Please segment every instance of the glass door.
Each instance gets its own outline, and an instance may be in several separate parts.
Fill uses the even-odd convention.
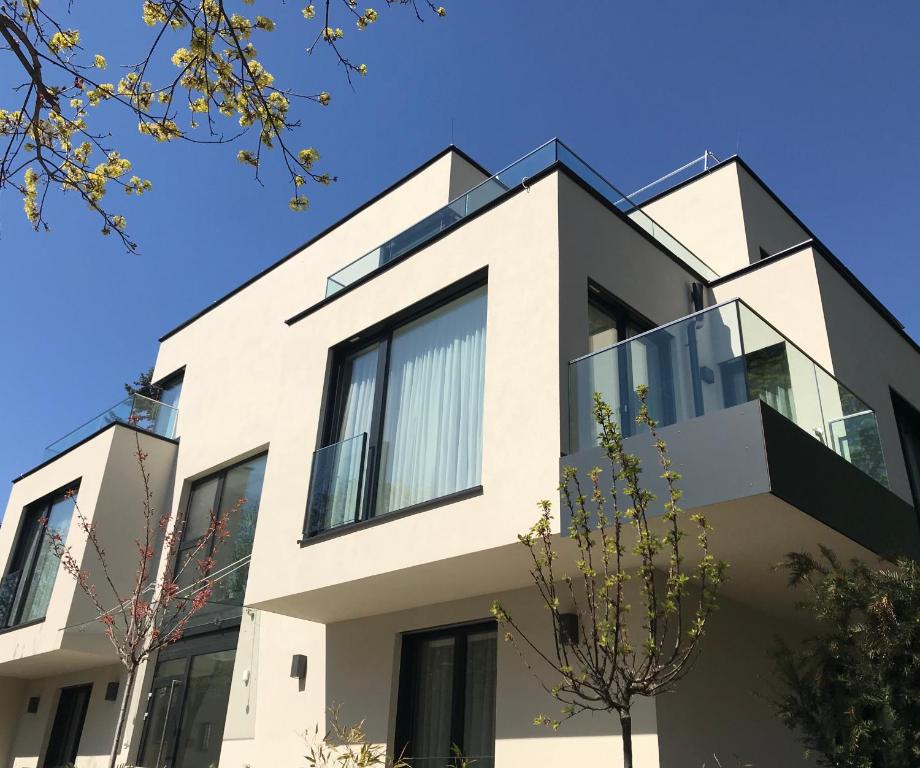
[[[148,698],[147,711],[145,715],[143,741],[138,763],[147,768],[164,768],[173,764],[173,755],[185,681],[188,658],[182,658],[162,662],[158,665]]]
[[[92,684],[65,688],[61,689],[58,705],[44,762],[44,768],[61,768],[75,764],[92,688]]]
[[[238,634],[238,629],[204,634],[181,640],[161,652],[148,698],[138,764],[144,768],[207,768],[218,765],[229,700]]]

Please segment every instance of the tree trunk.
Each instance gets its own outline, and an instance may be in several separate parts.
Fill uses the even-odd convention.
[[[633,768],[632,747],[631,716],[628,714],[620,716],[620,721],[622,732],[623,751],[624,763],[624,768]]]
[[[128,717],[129,709],[137,672],[137,667],[128,670],[124,693],[121,702],[112,746],[110,755],[109,768],[116,768],[122,740],[126,723]]]

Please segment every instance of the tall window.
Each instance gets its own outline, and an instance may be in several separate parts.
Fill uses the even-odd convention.
[[[178,412],[178,406],[184,378],[184,370],[169,376],[158,384],[159,392],[158,401],[170,407],[157,409],[155,423],[153,429],[156,433],[171,436],[175,435]]]
[[[486,288],[482,286],[420,317],[395,327],[339,354],[327,431],[327,446],[316,453],[313,466],[307,534],[312,534],[364,518],[386,514],[480,485],[485,350]]]
[[[49,604],[60,561],[52,553],[46,534],[56,534],[66,541],[75,503],[76,485],[72,485],[28,506],[24,511],[20,528],[8,565],[6,574],[0,584],[0,628],[15,626],[44,618]]]
[[[242,605],[248,573],[248,564],[241,563],[251,552],[257,520],[267,455],[263,455],[246,460],[207,478],[197,481],[192,487],[189,497],[177,562],[184,563],[189,553],[194,551],[208,531],[212,514],[219,519],[226,518],[230,536],[217,547],[214,572],[218,578],[211,601],[219,605]],[[198,570],[190,565],[179,581],[185,586],[198,578]],[[197,553],[198,560],[213,553],[215,542],[213,538],[208,544],[208,551]]]
[[[910,404],[896,393],[892,391],[891,395],[897,425],[899,433],[909,481],[915,508],[920,516],[920,413]]]
[[[396,754],[403,754],[412,768],[440,768],[451,765],[456,750],[482,768],[494,767],[496,676],[496,631],[494,622],[407,635],[403,639],[396,729]]]

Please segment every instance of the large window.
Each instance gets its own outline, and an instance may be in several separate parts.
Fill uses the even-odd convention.
[[[920,516],[920,413],[910,403],[893,391],[891,393],[893,406],[909,481],[915,508]]]
[[[452,765],[457,753],[482,768],[494,767],[496,675],[496,630],[494,622],[405,635],[403,641],[396,729],[396,754],[402,754],[413,768],[441,768]]]
[[[0,628],[11,627],[44,618],[49,604],[54,583],[57,575],[59,562],[51,550],[47,534],[58,534],[63,542],[69,530],[75,502],[76,485],[72,485],[28,506],[24,511],[18,534],[8,565],[6,574],[0,584]]]
[[[226,518],[229,537],[216,548],[214,575],[218,578],[211,600],[216,605],[242,606],[248,572],[248,563],[243,562],[251,552],[255,531],[267,456],[263,454],[239,463],[216,474],[196,482],[190,492],[177,562],[183,564],[208,532],[212,514],[218,518]],[[179,580],[184,586],[198,578],[198,570],[190,566]],[[213,553],[215,542],[212,537],[205,551],[199,552],[196,558],[201,559]]]
[[[407,508],[480,485],[485,350],[486,288],[482,286],[423,315],[338,352],[326,433],[326,444],[313,459],[307,535]]]

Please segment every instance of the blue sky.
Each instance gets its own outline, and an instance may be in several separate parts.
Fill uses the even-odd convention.
[[[916,220],[920,171],[920,5],[915,3],[679,1],[645,3],[446,0],[448,16],[419,24],[406,9],[383,10],[378,24],[363,34],[348,28],[349,52],[370,70],[352,91],[326,53],[305,54],[310,37],[297,3],[282,5],[257,0],[253,10],[290,22],[260,44],[269,68],[280,79],[306,92],[331,91],[332,105],[305,109],[297,146],[316,146],[324,168],[341,179],[329,188],[310,188],[311,209],[298,215],[287,210],[289,192],[271,172],[261,188],[234,158],[238,147],[155,146],[128,129],[121,148],[154,187],[149,197],[122,206],[142,255],[127,255],[116,239],[98,236],[98,224],[75,199],[56,199],[51,208],[52,233],[33,233],[12,190],[0,192],[0,338],[2,426],[0,433],[0,484],[39,463],[44,446],[122,397],[122,384],[154,361],[160,335],[331,223],[453,141],[488,167],[498,168],[553,136],[559,136],[622,189],[634,189],[710,149],[721,157],[738,152],[844,262],[920,338]],[[111,66],[138,58],[132,47],[150,36],[139,19],[140,2],[84,0],[73,13],[88,48],[106,54]],[[0,76],[0,106],[10,107],[11,64],[4,53]]]

